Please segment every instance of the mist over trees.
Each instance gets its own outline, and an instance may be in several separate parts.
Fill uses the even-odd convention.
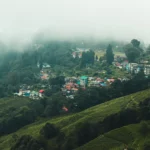
[[[137,74],[133,74],[129,81],[127,80],[122,81],[116,76],[114,77],[114,73],[116,68],[112,65],[114,60],[114,53],[119,52],[123,52],[123,48],[124,44],[120,42],[104,42],[103,44],[94,42],[89,43],[86,41],[82,42],[82,41],[44,41],[39,40],[34,40],[33,44],[26,46],[23,51],[8,51],[0,55],[0,98],[6,97],[6,99],[1,99],[7,102],[7,98],[13,98],[14,102],[13,105],[7,105],[7,107],[0,112],[1,119],[0,120],[0,134],[1,136],[12,133],[25,126],[37,121],[46,120],[53,117],[62,115],[75,113],[96,105],[106,102],[115,98],[121,97],[139,91],[149,88],[150,77],[145,78],[143,70]],[[79,87],[77,92],[73,95],[73,99],[68,98],[69,89],[66,93],[62,92],[65,82],[65,77],[78,77],[86,75],[95,79],[99,77],[103,79],[107,82],[107,79],[112,77],[116,80],[108,86],[104,87],[100,86],[96,87],[92,86],[85,86],[85,88]],[[32,100],[25,98],[12,95],[20,90],[20,85],[24,85],[33,86],[33,90],[38,90],[38,85],[46,86],[44,96],[42,99],[36,100]],[[140,46],[140,42],[134,38],[129,44],[125,46],[125,53],[130,62],[136,62],[138,57],[139,59],[143,52]],[[54,139],[61,133],[58,128],[53,125],[48,123],[43,126],[40,131],[40,138],[47,140]],[[80,143],[88,142],[85,140],[90,140],[89,138],[83,139],[84,135],[92,136],[97,134],[95,127],[87,124],[76,133]],[[16,145],[13,146],[14,150],[19,148],[20,144],[28,149],[34,145],[41,147],[40,143],[28,136],[23,137],[18,139]],[[40,80],[40,74],[45,63],[49,64],[50,68],[45,71],[53,74],[47,81]],[[74,58],[72,54],[77,51],[78,46],[87,50],[79,52],[83,56]],[[121,79],[130,74],[122,73]],[[145,118],[149,118],[149,113],[144,114]],[[146,106],[146,112],[149,112],[149,106]],[[24,141],[28,140],[31,144],[29,145]],[[132,118],[128,113],[126,118]],[[98,53],[100,51],[102,55]],[[92,133],[94,128],[94,134]],[[148,53],[149,48],[147,48]],[[64,110],[65,107],[67,111]]]
[[[141,0],[135,1],[128,0],[124,1],[116,0],[112,1],[106,0],[101,1],[97,0],[77,0],[73,1],[69,0],[36,0],[18,0],[12,1],[6,0],[1,2],[0,7],[1,12],[0,15],[1,20],[0,29],[0,150],[62,150],[85,149],[79,146],[84,146],[91,150],[98,149],[102,149],[106,150],[113,149],[132,150],[137,148],[143,150],[150,150],[150,83],[150,46],[146,47],[147,45],[141,39],[146,42],[150,42],[149,35],[149,28],[150,22],[149,18],[150,12],[148,0],[143,1]],[[145,121],[137,125],[141,120]]]

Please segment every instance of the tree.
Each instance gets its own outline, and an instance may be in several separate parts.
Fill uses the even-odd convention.
[[[109,44],[106,51],[106,60],[109,65],[111,65],[114,60],[114,55],[112,50],[112,46]]]
[[[124,47],[125,53],[127,57],[129,62],[132,63],[130,62],[135,62],[136,58],[138,58],[140,55],[140,50],[132,45],[133,44],[129,44]]]
[[[140,41],[139,41],[136,39],[132,39],[131,42],[133,46],[138,48],[140,45]]]
[[[139,41],[135,39],[133,39],[132,41],[131,39],[131,43],[126,45],[125,44],[124,50],[127,57],[130,63],[131,62],[135,62],[135,60],[139,58],[143,51],[140,47],[140,41]]]
[[[65,80],[64,76],[58,76],[54,78],[50,78],[49,83],[52,85],[57,85],[61,86],[66,83],[65,82],[64,78]]]
[[[23,80],[24,85],[25,84],[29,84],[27,85],[31,84],[32,81],[31,80],[29,77],[25,77]]]
[[[94,63],[95,53],[91,50],[87,52],[83,52],[82,54],[81,63],[81,65],[79,66],[84,67],[88,64],[92,64],[93,66]]]

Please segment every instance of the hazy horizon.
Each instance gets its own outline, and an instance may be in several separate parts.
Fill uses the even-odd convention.
[[[56,0],[15,0],[11,1],[7,0],[1,0],[0,11],[0,17],[1,21],[0,28],[0,39],[8,41],[11,40],[15,40],[19,42],[26,41],[30,41],[33,36],[42,32],[48,33],[51,38],[64,38],[69,39],[79,37],[90,37],[100,39],[105,39],[110,38],[118,40],[130,40],[134,38],[140,39],[147,43],[150,43],[150,31],[149,29],[150,23],[149,19],[150,15],[150,11],[149,7],[150,1],[146,0],[125,0],[127,1],[119,0],[112,0],[114,1],[106,0]]]

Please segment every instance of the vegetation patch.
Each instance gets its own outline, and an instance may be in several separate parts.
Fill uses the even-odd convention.
[[[54,124],[58,129],[59,127],[60,132],[57,136],[47,141],[49,146],[47,147],[53,147],[53,149],[57,149],[60,148],[65,150],[70,149],[76,148],[80,145],[86,143],[96,137],[117,127],[124,125],[131,123],[132,119],[130,119],[136,117],[133,121],[137,122],[141,120],[136,115],[136,113],[138,113],[142,116],[141,110],[145,107],[146,108],[146,106],[145,99],[148,103],[148,99],[150,96],[150,90],[146,90],[140,92],[123,97],[115,99],[93,107],[78,113],[66,116],[58,117],[48,120],[42,122],[40,121],[25,127],[17,131],[16,134],[20,136],[28,134],[32,135],[36,140],[40,136],[39,132],[45,124],[47,122]],[[9,135],[0,137],[0,149],[8,150],[10,148],[12,139],[12,135],[11,134]],[[85,136],[86,134],[87,138],[88,139],[82,139],[84,134]],[[123,122],[123,117],[127,121]],[[92,134],[91,135],[85,132],[87,131]],[[79,138],[83,140],[81,141],[77,140]],[[133,132],[131,137],[133,136],[134,138]],[[120,122],[119,126],[117,126],[118,124]],[[86,129],[84,127],[87,125]],[[114,121],[114,124],[111,123]],[[55,145],[54,147],[51,145]],[[83,131],[83,135],[82,134],[81,134]],[[117,142],[119,145],[118,141]]]

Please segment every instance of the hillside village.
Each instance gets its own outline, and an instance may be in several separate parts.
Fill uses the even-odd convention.
[[[47,0],[1,0],[0,7],[1,22],[0,25],[0,150],[150,150],[150,18],[150,0]]]
[[[116,80],[120,80],[121,82],[130,80],[131,79],[125,76],[123,77],[114,78],[113,76],[112,78],[104,77],[104,78],[99,75],[95,77],[96,76],[88,76],[83,74],[83,75],[76,77],[78,76],[67,76],[64,78],[65,84],[60,88],[62,92],[62,95],[66,96],[66,98],[74,99],[74,96],[80,88],[86,89],[84,88],[89,87],[108,87]],[[150,66],[148,61],[146,61],[142,60],[141,62],[137,63],[129,63],[127,59],[127,57],[123,56],[115,55],[114,60],[112,64],[115,67],[120,69],[120,70],[128,72],[129,74],[132,73],[136,74],[138,73],[143,69],[146,77],[150,75]],[[14,93],[15,96],[21,96],[28,97],[32,99],[40,99],[44,97],[44,93],[45,89],[50,88],[48,89],[52,88],[50,84],[49,86],[47,83],[46,84],[40,85],[39,84],[38,89],[36,89],[32,86],[25,85],[21,85],[18,93]],[[46,81],[46,83],[49,79],[55,77],[55,72],[52,71],[50,64],[44,62],[42,66],[41,67],[39,62],[38,61],[37,66],[38,68],[42,68],[39,74],[37,74],[34,76],[42,81]],[[90,51],[90,49],[77,48],[76,51],[72,52],[72,57],[73,59],[77,58],[81,59],[83,54],[81,53]],[[105,70],[102,70],[103,75],[104,74],[106,73]],[[94,60],[100,62],[99,58]],[[102,60],[102,63],[106,61],[104,60]]]
[[[149,64],[150,58],[146,57],[147,51],[143,52],[139,56],[139,49],[136,48],[138,56],[136,54],[133,61],[131,56],[130,58],[130,53],[122,51],[121,50],[115,51],[110,44],[102,50],[86,48],[72,48],[73,46],[66,43],[49,43],[49,45],[36,47],[35,50],[17,54],[19,53],[10,54],[6,60],[1,61],[5,64],[4,62],[9,62],[10,66],[5,68],[5,65],[0,66],[2,79],[0,88],[1,90],[1,109],[0,114],[1,118],[0,123],[0,132],[1,136],[15,132],[19,129],[26,125],[29,125],[37,121],[46,120],[53,117],[61,116],[61,115],[67,118],[70,114],[73,114],[73,118],[78,122],[74,116],[74,113],[80,112],[86,109],[90,108],[89,110],[91,113],[91,107],[95,108],[98,103],[106,112],[106,117],[104,120],[106,128],[114,126],[110,123],[112,119],[116,121],[115,127],[118,127],[118,119],[120,122],[120,127],[124,126],[122,119],[126,113],[126,123],[135,123],[135,117],[137,121],[140,117],[135,115],[139,114],[139,107],[141,108],[140,112],[144,119],[149,117],[149,99],[145,100],[145,96],[141,95],[145,103],[138,103],[139,93],[136,98],[133,93],[148,89],[150,86],[150,68]],[[91,135],[91,126],[93,131],[98,124],[89,123],[90,119],[96,117],[92,114],[83,127],[79,125],[79,130],[73,127],[77,131],[75,131],[79,136],[80,141],[84,139],[81,134],[88,133]],[[43,125],[38,128],[39,135],[42,136],[42,130],[50,124]],[[110,120],[107,114],[112,111],[114,111],[113,115],[110,114]],[[67,124],[67,122],[61,121],[60,126],[63,124]],[[70,150],[70,143],[67,142],[68,150]],[[106,111],[104,105],[108,107],[110,111]],[[12,135],[12,139],[16,138],[16,135]],[[98,113],[101,117],[101,108]],[[3,109],[3,106],[7,104],[9,105]],[[131,49],[131,55],[132,57],[132,52],[135,47]],[[14,58],[18,58],[18,60],[14,62]],[[118,104],[114,103],[117,99]],[[135,107],[138,110],[135,112]],[[116,110],[119,111],[116,115]],[[109,102],[111,105],[107,106]],[[130,109],[132,105],[133,110]],[[97,130],[95,135],[97,136]],[[117,98],[116,100],[112,99]]]

